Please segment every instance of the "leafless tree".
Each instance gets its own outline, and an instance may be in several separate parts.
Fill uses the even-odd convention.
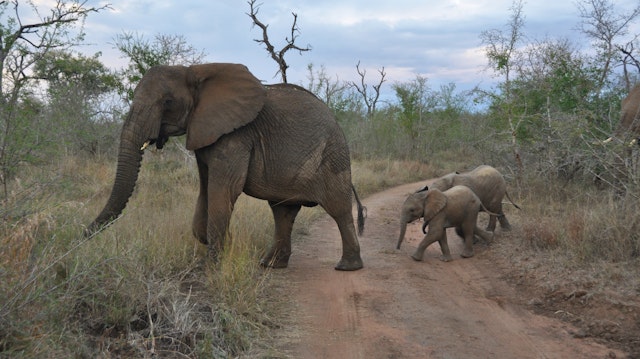
[[[290,50],[295,50],[300,53],[312,50],[309,45],[303,48],[296,45],[295,42],[300,31],[297,25],[297,14],[292,12],[293,18],[293,23],[291,27],[291,32],[290,37],[285,37],[286,45],[281,50],[276,51],[274,46],[270,41],[268,37],[268,24],[266,25],[259,20],[257,16],[259,10],[260,4],[256,4],[256,0],[250,0],[248,3],[250,7],[250,13],[246,14],[252,19],[254,25],[258,26],[262,31],[263,39],[254,39],[254,41],[264,44],[267,51],[273,60],[277,63],[279,68],[278,72],[281,76],[282,82],[287,83],[287,78],[286,71],[289,67],[284,58],[285,54]]]
[[[366,69],[360,70],[360,60],[356,66],[357,73],[360,77],[360,84],[353,82],[349,83],[362,97],[364,102],[367,109],[367,119],[371,119],[375,113],[376,107],[380,97],[380,93],[382,85],[385,81],[386,73],[384,67],[378,70],[380,77],[379,82],[376,84],[371,86],[374,91],[370,91],[369,87],[365,80],[366,80]]]
[[[618,49],[624,56],[622,60],[623,74],[625,80],[626,88],[627,92],[630,92],[634,84],[632,77],[629,72],[629,67],[635,67],[636,71],[635,75],[637,76],[640,75],[640,61],[634,55],[635,50],[634,41],[628,43],[624,46],[617,46]]]
[[[28,0],[33,12],[37,16],[36,20],[30,23],[25,23],[20,15],[24,12],[19,11],[20,5],[18,0],[0,1],[0,12],[4,12],[8,6],[15,13],[7,24],[0,24],[0,73],[4,75],[6,71],[10,72],[15,87],[19,81],[27,80],[26,68],[32,66],[40,56],[52,49],[71,46],[77,44],[82,38],[83,32],[76,38],[69,38],[69,28],[75,23],[82,23],[89,13],[102,11],[111,5],[105,5],[99,8],[86,6],[88,1],[72,1],[56,0],[55,5],[48,16],[41,16],[35,4]],[[6,90],[1,76],[0,81],[0,90]]]
[[[25,126],[24,121],[20,121],[17,106],[26,86],[36,81],[30,70],[40,59],[52,50],[68,48],[79,43],[83,40],[84,33],[81,24],[90,13],[96,13],[109,7],[108,3],[100,7],[87,6],[88,0],[55,0],[47,15],[42,16],[36,1],[26,1],[12,0],[10,1],[0,1],[0,37],[0,181],[4,199],[8,198],[7,184],[21,161],[32,153],[38,141],[42,141],[41,136],[31,141],[20,135],[19,128]],[[79,32],[72,32],[78,28]],[[24,133],[36,133],[33,131]]]
[[[489,65],[495,72],[504,76],[504,81],[502,85],[502,96],[500,107],[508,121],[512,147],[515,163],[517,168],[516,181],[519,187],[522,183],[524,168],[520,150],[520,146],[517,135],[519,129],[525,119],[524,115],[519,115],[514,111],[516,94],[513,93],[512,86],[512,79],[518,60],[518,45],[524,36],[523,32],[525,17],[523,12],[524,0],[514,0],[510,9],[511,11],[510,21],[507,25],[507,31],[495,29],[481,32],[480,38],[485,46],[485,50]]]
[[[330,78],[327,74],[324,65],[320,66],[320,69],[316,71],[313,64],[309,64],[307,67],[308,71],[308,75],[307,77],[309,82],[307,89],[312,92],[327,104],[328,106],[333,108],[336,102],[343,97],[345,91],[349,86],[349,84],[342,82],[336,77],[335,81]]]
[[[598,79],[600,88],[604,87],[614,67],[625,62],[617,51],[625,52],[620,49],[630,50],[629,44],[633,42],[633,40],[625,45],[616,44],[621,38],[628,34],[630,25],[640,14],[640,5],[636,5],[631,11],[625,12],[616,12],[614,6],[614,2],[610,0],[580,0],[577,5],[582,20],[580,24],[580,29],[584,34],[593,39],[601,64],[601,72]]]

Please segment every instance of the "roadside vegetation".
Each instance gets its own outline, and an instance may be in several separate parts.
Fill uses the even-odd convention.
[[[228,244],[218,264],[206,262],[204,247],[193,238],[190,227],[198,186],[195,161],[180,139],[172,139],[164,151],[146,153],[135,192],[121,218],[91,239],[82,237],[83,230],[103,206],[112,186],[119,132],[134,86],[147,68],[159,63],[200,63],[205,56],[179,36],[158,35],[152,40],[125,33],[114,42],[131,64],[122,70],[107,69],[97,54],[91,58],[72,51],[75,39],[42,37],[47,46],[29,47],[36,42],[3,42],[4,63],[0,120],[0,358],[103,357],[164,357],[217,358],[279,355],[270,345],[270,330],[280,325],[277,301],[269,295],[270,272],[257,265],[272,236],[273,222],[268,204],[242,195],[235,208]],[[507,178],[509,194],[523,209],[506,208],[515,231],[500,237],[490,249],[509,260],[517,278],[535,277],[550,293],[571,282],[572,290],[584,290],[588,298],[602,297],[622,303],[640,295],[640,191],[639,148],[620,143],[601,144],[613,131],[619,119],[620,101],[639,78],[635,37],[627,43],[629,24],[636,22],[640,9],[620,16],[609,2],[578,2],[582,31],[596,52],[583,52],[564,39],[528,40],[523,31],[522,2],[515,1],[504,30],[489,30],[480,35],[487,52],[488,70],[500,79],[495,88],[460,92],[453,83],[434,89],[422,75],[407,83],[387,83],[384,68],[368,73],[357,67],[361,83],[336,81],[322,66],[309,65],[308,87],[332,108],[351,146],[353,180],[361,197],[389,187],[488,164],[498,168]],[[62,0],[56,13],[61,25],[73,30],[73,23],[102,10],[72,7]],[[294,229],[294,238],[302,237],[310,222],[323,213],[319,208],[301,210]],[[9,21],[15,2],[1,2],[0,7],[2,34],[17,34],[16,21]],[[394,99],[381,101],[379,95],[383,85],[392,88]],[[4,67],[8,63],[30,65],[26,68]]]

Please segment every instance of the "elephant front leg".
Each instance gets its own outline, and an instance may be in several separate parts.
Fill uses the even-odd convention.
[[[192,232],[195,238],[201,243],[206,245],[208,244],[207,235],[208,209],[207,192],[208,178],[207,169],[204,165],[199,163],[198,165],[200,184],[199,194],[197,199],[195,211],[192,223]]]
[[[192,231],[194,236],[200,243],[204,244],[208,244],[207,237],[207,207],[206,194],[202,195],[202,190],[197,200],[195,212],[192,223]]]
[[[268,252],[264,255],[260,261],[260,265],[264,267],[279,268],[286,268],[291,254],[291,233],[295,219],[301,207],[300,205],[279,205],[274,202],[269,202],[273,213],[275,224],[274,242]]]
[[[226,239],[230,237],[228,230],[235,202],[240,194],[240,190],[230,191],[220,185],[213,186],[210,184],[208,188],[207,205],[207,224],[206,237],[209,255],[212,259],[217,259],[224,249]],[[222,188],[222,190],[217,189]]]
[[[231,216],[233,205],[240,192],[234,193],[219,189],[226,187],[215,183],[216,178],[209,175],[209,167],[196,155],[198,162],[198,166],[200,182],[200,189],[196,205],[192,226],[193,235],[202,243],[208,246],[208,256],[216,261],[224,246],[224,241]]]
[[[436,241],[442,235],[439,233],[435,233],[436,231],[440,232],[445,230],[443,229],[434,229],[430,228],[424,238],[418,246],[415,251],[411,256],[414,260],[419,261],[423,260],[424,253],[427,247]]]

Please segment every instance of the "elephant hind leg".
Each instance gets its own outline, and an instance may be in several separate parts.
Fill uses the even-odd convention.
[[[462,252],[460,255],[464,258],[469,258],[474,256],[473,244],[474,242],[474,236],[476,233],[477,226],[475,220],[470,220],[462,225],[460,229],[463,235],[464,241],[464,247]]]
[[[510,231],[512,228],[504,213],[501,212],[501,214],[498,218],[502,230],[506,231]]]
[[[341,235],[342,243],[342,257],[335,267],[336,270],[351,271],[357,270],[363,268],[363,262],[360,255],[360,249],[352,214],[350,211],[338,216],[332,216],[337,224]]]
[[[490,215],[489,221],[487,225],[486,230],[491,232],[495,231],[497,221],[497,217],[494,215]]]
[[[444,230],[438,241],[441,249],[442,255],[440,258],[442,261],[447,262],[451,261],[452,259],[450,251],[446,234],[446,230],[445,232]]]
[[[260,261],[260,265],[264,267],[279,268],[286,268],[291,254],[291,233],[295,219],[301,207],[300,205],[288,205],[278,204],[274,202],[269,202],[271,207],[275,223],[274,239],[271,247],[268,252],[264,255]]]
[[[486,231],[476,226],[474,230],[474,235],[481,238],[485,243],[489,243],[493,241],[494,236],[494,232]]]

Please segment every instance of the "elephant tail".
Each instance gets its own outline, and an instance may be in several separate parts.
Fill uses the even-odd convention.
[[[507,191],[505,191],[505,194],[507,198],[514,207],[518,209],[521,209],[518,205],[514,203],[514,202],[510,197]]]
[[[485,212],[490,215],[498,217],[504,216],[502,215],[504,214],[496,213],[489,211],[480,201],[480,204],[481,210]]]
[[[354,186],[352,184],[352,188],[357,205],[358,214],[357,217],[358,235],[362,235],[364,231],[365,221],[367,214],[367,208],[363,206],[358,196]]]

